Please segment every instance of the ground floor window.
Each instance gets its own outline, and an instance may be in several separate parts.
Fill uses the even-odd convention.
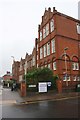
[[[73,81],[76,81],[77,80],[77,76],[73,76]]]
[[[69,75],[65,75],[64,77],[63,75],[63,81],[70,81],[70,76]]]
[[[77,81],[80,81],[80,76],[77,76]]]

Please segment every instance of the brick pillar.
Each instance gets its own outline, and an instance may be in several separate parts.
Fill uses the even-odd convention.
[[[20,91],[21,89],[21,96],[24,97],[26,96],[26,83],[25,82],[21,82]]]
[[[58,91],[58,93],[62,93],[62,81],[60,80],[56,80],[57,87]]]

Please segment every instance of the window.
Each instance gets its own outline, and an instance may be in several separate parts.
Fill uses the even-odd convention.
[[[22,75],[19,76],[19,81],[22,81],[23,79]]]
[[[43,69],[43,66],[41,66],[41,69]]]
[[[44,27],[43,30],[43,38],[47,37],[46,36],[46,27]]]
[[[37,55],[37,61],[38,59],[38,53]]]
[[[32,60],[32,64],[34,67],[35,63],[35,56],[33,56]]]
[[[48,64],[48,68],[50,69],[50,64]]]
[[[52,32],[54,29],[54,22],[53,18],[50,22],[50,31]]]
[[[46,26],[46,37],[49,33],[49,22]]]
[[[47,67],[47,64],[45,64],[44,67]]]
[[[40,32],[40,42],[42,39],[42,29]]]
[[[72,69],[75,70],[79,70],[79,63],[74,63],[76,62],[72,63]]]
[[[47,53],[47,45],[44,45],[44,57],[46,57]]]
[[[77,81],[80,81],[80,76],[77,76]]]
[[[77,33],[80,34],[80,24],[77,24]]]
[[[50,42],[48,42],[47,45],[47,55],[50,55]]]
[[[38,65],[37,63],[37,67],[38,69]]]
[[[42,54],[43,56],[42,50],[42,46],[40,49],[40,59],[42,59]]]
[[[23,70],[22,69],[22,63],[20,63],[20,67],[19,71]]]
[[[53,62],[53,70],[56,70],[56,62]]]
[[[53,39],[52,38],[51,43],[52,53],[56,52],[55,51],[55,40]]]
[[[73,76],[73,81],[76,81],[77,77],[78,76]]]
[[[63,81],[70,81],[70,76],[68,75],[64,75],[63,77]]]

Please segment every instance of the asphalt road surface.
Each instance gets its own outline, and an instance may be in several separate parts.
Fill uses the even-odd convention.
[[[6,93],[7,91],[7,94],[4,94],[3,93],[3,97],[5,95],[5,97],[2,98],[6,98],[5,100],[7,101],[3,102],[2,107],[2,118],[80,118],[79,116],[80,114],[80,109],[79,111],[80,105],[80,98],[76,98],[63,100],[55,101],[46,101],[38,102],[27,104],[15,104],[15,100],[13,99],[9,99],[10,95],[8,97],[8,91],[9,92],[11,91],[9,90],[4,90],[4,93]],[[1,104],[0,106],[1,108]]]

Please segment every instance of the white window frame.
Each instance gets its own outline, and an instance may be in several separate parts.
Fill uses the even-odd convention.
[[[52,53],[55,53],[55,39],[52,39],[51,41],[51,45]]]
[[[72,69],[75,70],[79,70],[79,63],[75,62],[73,62],[72,65]]]
[[[37,61],[38,59],[38,53],[37,55]]]
[[[46,66],[50,69],[51,68],[50,63]]]
[[[56,62],[53,62],[53,70],[56,70],[57,69]]]
[[[33,56],[32,61],[32,65],[35,66],[35,56]]]
[[[49,23],[47,23],[46,28],[46,36],[48,36],[49,32]]]
[[[54,31],[54,21],[55,20],[51,19],[50,24],[50,30],[51,32]]]
[[[47,55],[50,55],[50,42],[48,42],[47,45]]]
[[[46,36],[46,25],[43,29],[43,38],[47,37]]]
[[[45,64],[44,67],[47,67],[47,64]]]
[[[19,82],[23,80],[23,76],[21,74],[19,77]]]
[[[44,57],[48,56],[47,55],[47,45],[45,43],[44,48]]]
[[[63,76],[63,81],[70,81],[70,76],[68,74],[67,76]]]
[[[77,81],[80,81],[80,76],[77,76]]]
[[[37,64],[37,69],[38,67],[38,62]]]
[[[43,57],[43,50],[41,46],[40,51],[40,59],[44,58]]]

